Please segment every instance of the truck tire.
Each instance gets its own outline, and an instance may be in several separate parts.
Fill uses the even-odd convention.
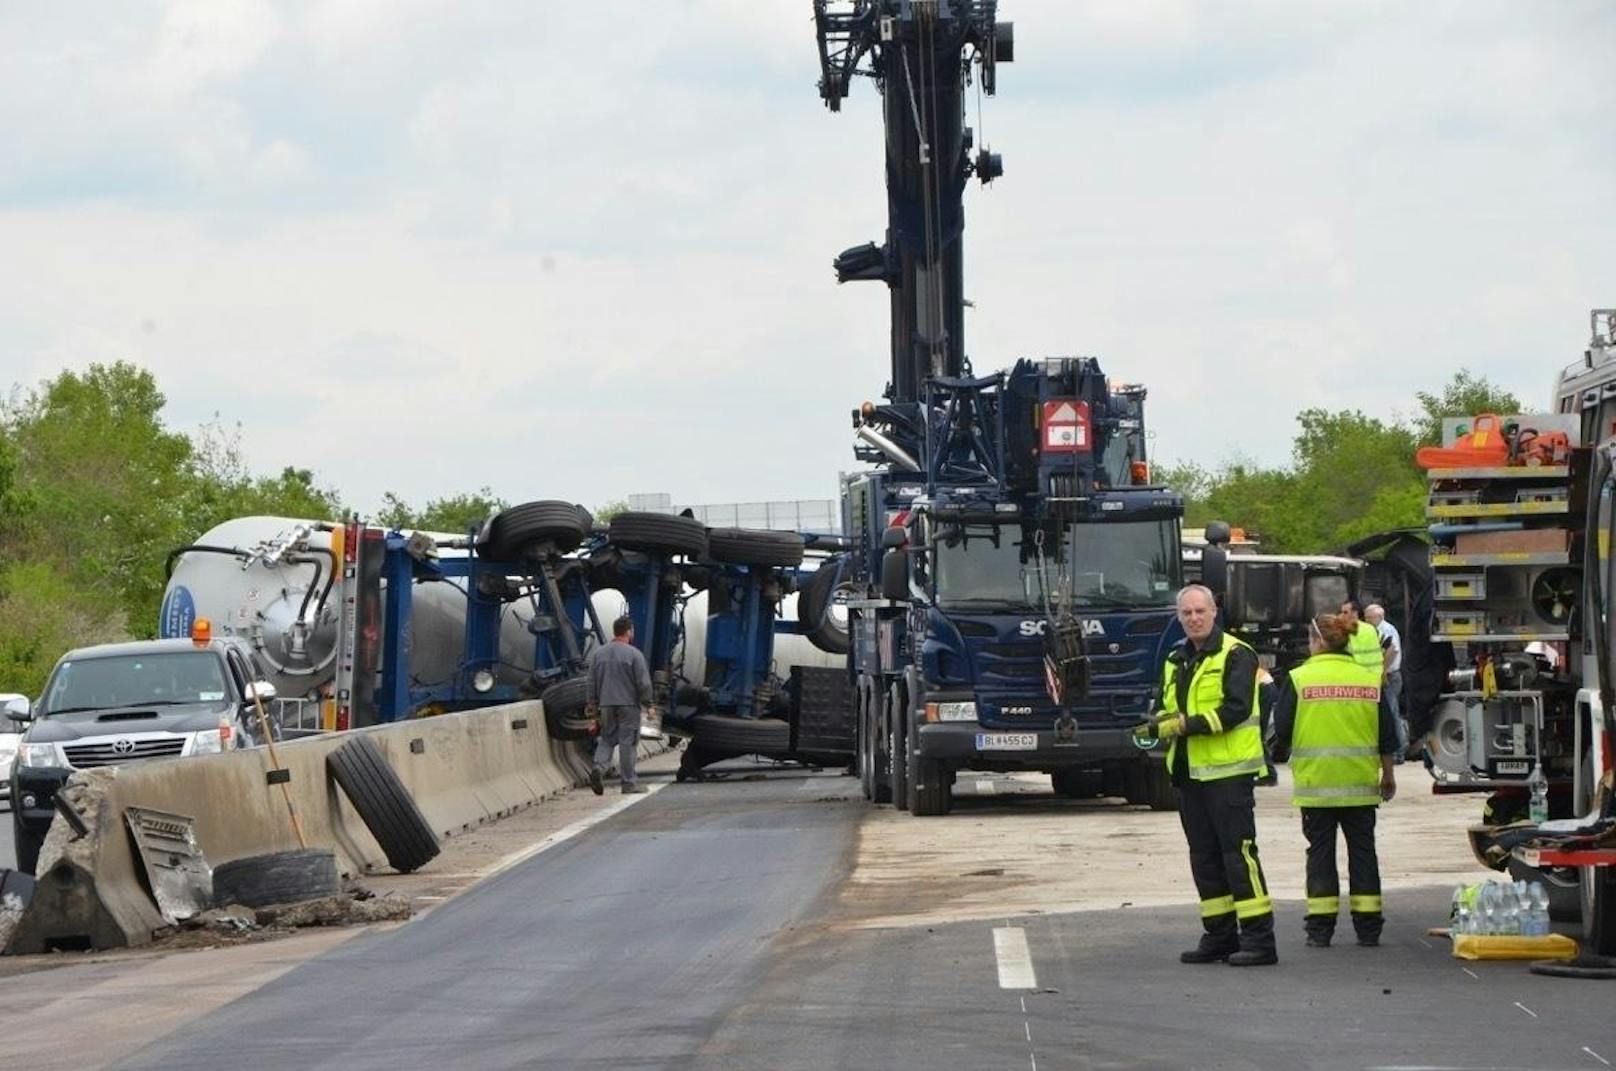
[[[876,804],[892,804],[890,776],[890,755],[887,751],[883,727],[884,723],[883,694],[873,685],[866,690],[867,702],[866,719],[863,726],[870,764],[871,801]]]
[[[39,856],[43,843],[43,836],[33,834],[23,823],[13,804],[14,855],[18,871],[31,875],[35,873]]]
[[[564,553],[577,548],[584,538],[586,528],[578,506],[573,503],[551,500],[541,500],[510,507],[495,515],[490,523],[486,551],[495,560],[515,561],[535,553],[542,544],[552,544],[557,551]]]
[[[693,518],[650,512],[626,512],[614,516],[609,524],[608,538],[611,543],[622,548],[660,555],[684,555],[691,558],[705,558],[708,554],[708,540],[706,528]]]
[[[715,714],[700,714],[690,720],[697,745],[717,751],[727,751],[739,754],[783,754],[790,749],[790,725],[783,720],[772,718],[747,719]]]
[[[1088,799],[1098,797],[1104,794],[1104,778],[1100,772],[1080,769],[1063,769],[1054,771],[1051,775],[1052,786],[1057,794],[1068,799]]]
[[[1178,811],[1179,801],[1179,792],[1165,763],[1147,760],[1142,803],[1154,812]]]
[[[908,763],[906,775],[908,795],[908,810],[915,816],[943,816],[950,812],[952,797],[952,781],[949,769],[939,760],[925,758],[920,755],[917,722],[912,716],[909,720],[906,743]]]
[[[892,803],[900,810],[907,810],[909,806],[907,768],[908,759],[907,736],[907,706],[906,697],[901,686],[895,683],[889,692],[886,734],[888,741],[888,779]]]
[[[327,756],[327,768],[346,794],[393,868],[401,873],[414,871],[435,857],[440,851],[439,838],[373,740],[362,735],[352,738]]]
[[[1616,867],[1580,867],[1583,929],[1586,949],[1600,956],[1616,956]]]
[[[715,528],[708,531],[708,558],[720,563],[792,568],[800,564],[803,558],[803,539],[797,532],[735,528]]]
[[[332,896],[339,894],[340,886],[334,852],[323,849],[301,849],[250,856],[223,863],[213,870],[213,905],[219,907],[235,904],[255,908]]]
[[[868,713],[868,696],[861,684],[855,686],[855,730],[856,760],[860,783],[861,794],[867,801],[873,799],[873,763],[868,753],[868,735],[866,725],[866,720]]]
[[[544,709],[547,731],[552,739],[563,741],[587,739],[590,735],[590,719],[586,713],[588,681],[585,677],[580,676],[550,684],[539,697]]]
[[[845,591],[845,585],[838,585],[838,563],[833,560],[821,565],[809,579],[801,591],[797,606],[797,617],[806,638],[818,649],[835,654],[846,654],[850,649],[850,638],[847,628],[829,610],[839,593]],[[841,579],[845,581],[847,572],[843,569]]]

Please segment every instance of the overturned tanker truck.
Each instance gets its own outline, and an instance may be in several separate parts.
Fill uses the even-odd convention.
[[[389,530],[372,525],[270,517],[233,518],[170,554],[158,635],[183,638],[205,617],[215,634],[245,637],[275,692],[275,719],[283,734],[335,730],[539,696],[551,737],[567,741],[589,737],[582,672],[590,650],[608,638],[611,620],[626,613],[653,672],[656,714],[643,732],[690,740],[684,773],[737,753],[846,762],[852,729],[845,727],[845,626],[833,597],[833,571],[813,571],[809,538],[793,532],[707,528],[689,517],[633,511],[600,523],[572,502],[536,501],[508,508],[463,534]]]

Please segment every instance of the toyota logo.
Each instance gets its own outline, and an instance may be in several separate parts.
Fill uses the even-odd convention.
[[[120,755],[126,755],[132,753],[135,749],[135,742],[126,738],[121,738],[114,741],[111,746],[113,752]]]

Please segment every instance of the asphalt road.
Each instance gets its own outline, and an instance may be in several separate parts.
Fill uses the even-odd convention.
[[[643,1068],[754,1069],[891,1068],[1140,1069],[1582,1069],[1598,1071],[1616,1061],[1615,984],[1540,978],[1515,963],[1461,964],[1423,928],[1443,913],[1445,888],[1395,894],[1382,948],[1303,949],[1299,904],[1280,904],[1281,964],[1276,968],[1185,967],[1175,959],[1199,928],[1193,905],[875,929],[857,927],[858,906],[835,895],[850,866],[862,805],[850,780],[826,776],[669,787],[583,834],[488,881],[406,926],[358,937],[137,1053],[120,1068],[387,1069]]]

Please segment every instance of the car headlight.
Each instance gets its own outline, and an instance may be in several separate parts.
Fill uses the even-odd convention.
[[[217,729],[196,732],[193,737],[191,755],[222,753],[224,745],[221,731]]]
[[[23,743],[17,754],[17,765],[25,767],[63,767],[67,764],[59,757],[57,745],[53,743]]]
[[[926,703],[928,721],[951,722],[965,722],[978,720],[976,704],[971,701]]]

